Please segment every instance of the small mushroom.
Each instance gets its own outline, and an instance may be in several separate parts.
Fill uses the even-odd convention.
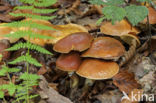
[[[66,71],[68,72],[72,82],[71,87],[73,88],[77,86],[79,80],[77,76],[72,72],[74,72],[78,69],[81,63],[81,59],[79,53],[75,52],[71,52],[67,54],[61,54],[57,60],[56,61],[56,67],[61,70]],[[70,75],[71,74],[73,75]]]
[[[98,58],[107,59],[111,59],[116,60],[125,53],[125,49],[124,46],[120,43],[121,42],[113,38],[109,37],[99,37],[97,38],[93,41],[93,42],[91,46],[87,51],[82,54],[82,57],[89,57]]]
[[[74,33],[70,35],[69,35],[64,38],[60,40],[54,45],[53,49],[57,52],[64,53],[68,53],[73,50],[75,51],[79,51],[80,52],[85,50],[89,48],[93,39],[93,38],[89,33],[85,32],[76,32],[78,33]]]
[[[90,85],[91,87],[94,83],[94,80],[98,80],[109,79],[116,75],[117,74],[119,70],[119,66],[116,62],[110,61],[106,61],[95,59],[85,59],[82,63],[79,68],[79,69],[75,72],[79,75],[85,78],[86,78],[85,83],[83,88],[83,92],[86,93],[88,90]]]
[[[56,61],[56,65],[60,70],[67,71],[76,71],[78,69],[80,64],[81,64],[81,61],[79,53],[75,52],[70,52],[72,53],[65,54],[61,54],[57,60]]]

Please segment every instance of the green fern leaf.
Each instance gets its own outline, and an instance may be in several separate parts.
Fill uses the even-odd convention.
[[[40,34],[38,34],[28,30],[26,31],[25,31],[20,30],[9,34],[6,34],[5,37],[17,38],[28,37],[33,38],[46,39],[55,39],[52,37]]]
[[[52,5],[56,3],[58,1],[56,0],[39,0],[38,2],[35,0],[18,0],[20,1],[27,4],[31,4],[38,7],[47,7]]]
[[[4,92],[2,91],[0,91],[0,98],[4,98]]]
[[[11,96],[15,93],[16,89],[16,85],[15,85],[12,83],[9,84],[7,89],[10,96]]]
[[[17,68],[9,68],[5,66],[2,66],[2,69],[0,71],[0,76],[5,76],[7,72],[8,73],[19,72],[21,70]]]
[[[119,7],[113,6],[106,6],[108,7],[104,7],[102,11],[103,11],[103,13],[107,20],[111,20],[113,24],[117,21],[120,21],[125,17],[126,13],[124,9]]]
[[[26,81],[28,80],[29,81],[33,81],[31,80],[36,81],[41,78],[39,77],[41,76],[39,76],[35,74],[29,74],[26,72],[24,73],[18,78]]]
[[[28,43],[20,43],[16,44],[11,47],[5,50],[9,51],[13,51],[18,50],[22,48],[29,48],[31,50],[35,50],[41,53],[46,54],[52,55],[52,53],[51,53],[47,50],[43,48],[40,46],[27,42]]]
[[[15,93],[16,89],[16,85],[12,83],[8,83],[10,84],[6,84],[0,85],[0,90],[8,90],[9,95],[11,96]]]
[[[25,17],[29,18],[34,19],[46,20],[50,20],[55,18],[57,16],[50,16],[52,17],[47,16],[43,16],[30,14],[24,13],[8,13],[11,15],[15,17]]]
[[[40,24],[33,22],[30,20],[28,21],[22,21],[18,22],[20,21],[8,23],[1,25],[0,26],[14,27],[18,27],[16,28],[23,27],[29,27],[33,29],[37,28],[35,29],[48,30],[56,30],[51,27]]]
[[[31,55],[26,54],[26,55],[21,56],[17,58],[13,61],[9,62],[9,64],[15,64],[21,62],[27,62],[36,66],[37,66],[41,67],[42,65],[35,59],[30,56]]]
[[[126,16],[130,22],[133,26],[137,25],[138,23],[142,21],[147,17],[148,13],[148,9],[144,6],[139,6],[131,5],[129,6],[128,6],[125,8],[126,12]]]
[[[32,5],[39,7],[48,7],[56,3],[58,1],[56,0],[40,0],[40,2],[34,2],[34,4]]]
[[[32,6],[18,6],[14,8],[15,10],[18,9],[24,10],[29,9],[27,10],[32,10],[33,13],[37,13],[46,14],[55,12],[57,9],[41,9],[35,8]]]
[[[19,0],[20,2],[28,4],[32,4],[37,0]]]

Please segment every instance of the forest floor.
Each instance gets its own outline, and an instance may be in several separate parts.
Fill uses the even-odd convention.
[[[60,53],[54,52],[52,44],[48,44],[44,46],[44,47],[55,55],[51,55],[53,56],[45,55],[33,51],[29,52],[38,60],[43,64],[43,67],[41,68],[34,67],[32,64],[30,67],[30,73],[40,74],[41,79],[39,83],[39,87],[33,91],[41,95],[33,100],[36,103],[135,103],[133,102],[125,102],[120,99],[125,95],[121,92],[124,90],[126,91],[136,89],[144,90],[144,94],[152,94],[156,97],[156,30],[151,28],[151,33],[149,33],[149,28],[144,27],[136,26],[142,31],[138,34],[141,44],[135,51],[132,58],[130,56],[130,60],[120,67],[120,72],[114,77],[110,79],[102,80],[95,80],[94,84],[85,91],[84,86],[85,78],[81,77],[77,75],[79,79],[79,85],[75,88],[71,88],[70,83],[71,85],[70,75],[69,77],[68,73],[57,69],[56,66],[56,59],[59,57]],[[84,27],[88,30],[90,34],[96,37],[106,36],[105,34],[100,32],[100,25],[96,25],[96,22],[102,15],[100,6],[90,4],[87,0],[59,0],[59,2],[51,8],[58,8],[57,12],[53,14],[48,15],[56,15],[56,18],[50,21],[54,25],[64,25],[69,23],[73,23]],[[0,22],[5,23],[14,21],[15,20],[8,16],[8,12],[12,12],[13,5],[13,1],[11,6],[7,1],[5,3],[0,0]],[[26,49],[22,49],[14,52],[11,52],[11,56],[5,61],[10,61],[26,52]],[[25,63],[18,63],[15,67],[21,68],[25,68]],[[0,84],[2,84],[6,81],[4,77],[0,77]],[[6,100],[10,103],[13,98],[9,96],[6,96]],[[156,100],[152,102],[143,100],[145,101],[140,103],[156,103]],[[12,45],[18,42],[25,41],[24,39],[21,39],[16,42],[9,45]],[[130,46],[124,45],[127,50]],[[20,74],[15,74],[15,77],[19,75]],[[15,3],[15,5],[19,5],[19,3]],[[155,24],[151,26],[156,27]],[[118,64],[121,61],[117,61]]]

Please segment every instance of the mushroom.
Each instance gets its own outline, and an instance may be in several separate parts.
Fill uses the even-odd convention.
[[[83,51],[89,48],[93,39],[93,38],[89,33],[85,32],[76,32],[78,33],[74,33],[70,35],[69,35],[62,39],[57,42],[56,43],[53,48],[56,52],[64,53],[68,53],[73,50],[76,51],[82,52]]]
[[[128,44],[130,45],[130,46],[129,50],[125,53],[120,64],[120,66],[121,66],[127,62],[135,53],[136,48],[140,45],[140,41],[137,36],[137,35],[140,31],[136,28],[131,26],[130,23],[127,22],[129,21],[123,20],[119,22],[115,22],[117,23],[114,25],[110,24],[112,23],[110,22],[103,23],[103,24],[100,29],[102,33],[113,36],[118,36],[124,41]]]
[[[93,42],[91,46],[87,51],[82,54],[82,57],[91,57],[96,58],[107,59],[111,59],[116,60],[125,53],[125,49],[124,46],[120,43],[121,42],[113,38],[109,37],[99,37],[97,38],[93,41]]]
[[[58,69],[60,69],[64,71],[68,71],[70,75],[72,73],[70,72],[76,71],[78,68],[80,64],[80,57],[78,53],[78,52],[74,53],[76,52],[70,52],[72,51],[78,51],[81,52],[89,48],[92,42],[93,38],[89,33],[85,32],[76,32],[78,33],[74,33],[67,36],[57,42],[56,43],[53,48],[54,51],[61,53],[67,53],[65,54],[61,54],[61,56],[57,59],[56,63],[56,67],[57,65]],[[76,81],[78,80],[73,80],[75,83],[73,84],[78,84],[74,81]],[[75,78],[75,75],[73,75],[73,78]],[[73,86],[71,87],[73,87],[77,86],[75,85]]]
[[[81,59],[79,53],[77,52],[71,52],[67,54],[61,54],[57,60],[56,61],[56,67],[59,69],[63,71],[67,71],[71,79],[72,83],[71,84],[72,89],[73,88],[77,86],[79,80],[77,76],[72,72],[74,72],[78,69],[81,63]]]
[[[107,61],[95,59],[85,59],[82,63],[79,68],[76,72],[78,75],[83,77],[86,78],[85,83],[83,88],[83,92],[86,93],[88,90],[90,85],[91,87],[94,83],[94,80],[98,80],[109,79],[116,75],[118,73],[119,69],[119,65],[115,62],[111,61]]]
[[[84,60],[80,66],[76,73],[81,76],[86,78],[86,80],[84,86],[84,92],[86,92],[88,90],[89,86],[93,85],[94,81],[92,80],[98,80],[107,79],[111,78],[118,73],[119,69],[119,65],[116,62],[110,61],[107,60],[116,60],[123,55],[124,55],[125,51],[125,49],[123,45],[117,40],[113,38],[109,37],[98,37],[97,39],[96,37],[92,43],[91,47],[80,56],[84,57],[88,57],[91,59],[84,59]],[[103,60],[98,60],[100,59],[105,59]],[[103,61],[106,60],[108,61]]]

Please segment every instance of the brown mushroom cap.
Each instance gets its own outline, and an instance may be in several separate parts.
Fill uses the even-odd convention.
[[[87,51],[82,54],[82,57],[92,57],[96,58],[109,59],[117,59],[124,54],[125,50],[124,46],[120,43],[121,42],[113,38],[107,37],[99,37],[97,38],[93,41],[93,42],[91,46]]]
[[[65,54],[61,54],[60,56],[56,61],[56,67],[61,70],[66,71],[76,71],[80,65],[81,63],[81,59],[79,53],[75,52],[70,52],[72,53]]]
[[[136,28],[131,26],[131,25],[127,20],[123,20],[119,22],[116,22],[114,25],[110,22],[104,22],[100,28],[101,32],[108,35],[119,36],[123,36],[121,35],[128,34],[130,32],[135,32],[137,35],[139,32],[140,31]]]
[[[93,38],[89,33],[83,32],[76,32],[78,33],[74,33],[60,40],[55,44],[53,48],[56,52],[65,53],[69,53],[71,50],[80,51],[80,52],[85,50],[89,48],[93,39]]]
[[[118,73],[119,69],[119,67],[117,63],[115,62],[104,61],[95,59],[87,59],[83,61],[79,68],[76,72],[77,74],[83,77],[90,79],[100,80],[103,79],[107,79],[111,78]]]
[[[149,19],[149,23],[152,24],[156,24],[156,10],[154,8],[150,7],[148,7],[149,14],[148,12]],[[147,22],[147,18],[145,18],[143,22],[146,23]]]

